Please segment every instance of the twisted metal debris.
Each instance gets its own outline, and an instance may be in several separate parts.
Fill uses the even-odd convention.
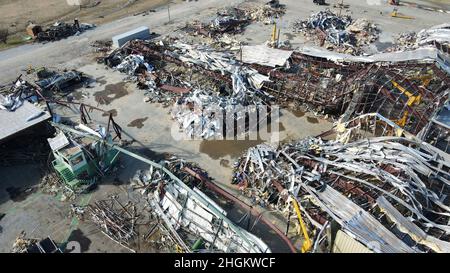
[[[170,232],[174,242],[184,251],[192,252],[190,245],[194,245],[199,239],[204,242],[206,251],[217,252],[236,252],[241,253],[270,252],[268,246],[259,238],[234,224],[227,219],[225,211],[196,187],[198,183],[198,178],[204,173],[201,169],[175,157],[171,157],[163,162],[167,172],[154,166],[147,171],[138,171],[133,179],[132,184],[135,190],[139,190],[147,199],[156,215]],[[177,183],[178,178],[181,183]]]
[[[81,24],[70,24],[63,22],[55,22],[54,24],[41,32],[38,33],[36,39],[37,41],[42,42],[57,41],[74,35],[78,35],[85,31],[96,27],[92,24],[83,23]]]
[[[238,184],[244,193],[254,199],[256,203],[283,212],[290,210],[289,198],[292,194],[300,203],[306,214],[310,226],[320,230],[327,221],[336,220],[343,229],[365,245],[369,245],[371,241],[382,242],[381,248],[372,250],[380,252],[448,252],[450,248],[449,201],[447,197],[450,189],[449,157],[429,145],[400,137],[376,137],[376,138],[356,140],[345,144],[335,141],[324,141],[319,138],[309,138],[284,145],[277,149],[263,144],[250,149],[236,164],[236,171],[233,183]],[[413,240],[405,240],[405,234],[409,235]],[[392,221],[398,224],[393,226]]]
[[[111,198],[104,200],[97,201],[92,205],[88,206],[87,210],[90,215],[92,220],[104,234],[121,245],[129,248],[131,242],[137,234],[136,230],[136,223],[138,216],[135,205],[129,202],[124,205],[119,201],[117,197],[113,196]]]
[[[362,46],[372,43],[378,39],[378,31],[377,27],[366,19],[360,18],[354,21],[350,16],[340,16],[335,14],[329,10],[325,10],[312,14],[311,17],[306,20],[300,20],[294,23],[293,27],[295,32],[302,33],[314,39],[318,38],[320,46],[324,46],[330,49],[353,54],[360,54]],[[326,41],[328,44],[324,45]]]
[[[197,21],[187,24],[184,30],[193,35],[201,35],[215,39],[219,39],[225,34],[233,34],[242,33],[248,25],[249,25],[253,22],[261,22],[265,24],[272,24],[276,18],[280,18],[285,12],[285,6],[279,3],[279,1],[270,1],[264,5],[260,5],[256,3],[244,3],[237,6],[220,10],[217,13],[217,17],[208,23],[202,23]]]

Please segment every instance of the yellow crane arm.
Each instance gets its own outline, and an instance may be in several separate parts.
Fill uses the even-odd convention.
[[[419,104],[421,100],[421,95],[415,96],[410,92],[396,82],[392,80],[391,81],[391,82],[395,88],[396,88],[399,90],[409,98],[407,103],[409,107],[415,104]]]
[[[304,222],[302,217],[300,208],[297,201],[293,195],[292,198],[292,202],[297,215],[298,219],[301,229],[304,239],[303,246],[302,244],[301,252],[304,253],[308,252],[311,248],[312,246],[312,242],[309,237],[306,226]]]

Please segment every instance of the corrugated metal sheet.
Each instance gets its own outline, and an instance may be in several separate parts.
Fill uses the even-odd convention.
[[[270,48],[265,45],[258,45],[254,46],[244,46],[242,49],[242,63],[256,64],[273,67],[280,66],[284,66],[291,55],[292,55],[293,51]]]
[[[340,230],[337,233],[335,241],[332,249],[332,253],[373,253],[372,251],[348,235],[344,232]]]
[[[421,61],[425,60],[436,61],[438,60],[438,55],[439,51],[434,47],[430,46],[426,47],[425,46],[414,50],[383,53],[380,53],[369,56],[354,56],[342,53],[335,52],[329,51],[325,49],[314,47],[306,46],[298,50],[301,53],[310,56],[324,58],[336,62],[364,62],[368,63],[377,62],[392,62],[415,61]]]
[[[5,110],[0,110],[0,141],[6,138],[26,129],[44,121],[50,118],[50,114],[46,112],[35,106],[27,101],[24,101],[23,105],[19,107],[19,108],[12,112]],[[38,116],[36,118],[26,121],[33,116]],[[4,99],[2,95],[0,95],[0,99]],[[38,117],[39,113],[42,113]]]
[[[352,234],[359,241],[368,246],[374,243],[374,251],[384,253],[412,253],[417,251],[410,247],[397,237],[370,214],[362,209],[346,197],[336,190],[331,187],[326,187],[325,190],[319,192],[309,186],[305,188],[315,195],[321,206],[327,212],[341,225],[343,229]]]

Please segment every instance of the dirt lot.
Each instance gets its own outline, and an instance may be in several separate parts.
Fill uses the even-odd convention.
[[[100,24],[113,21],[117,19],[153,9],[169,2],[168,0],[72,0],[43,0],[39,1],[29,0],[0,0],[0,29],[8,29],[9,35],[9,47],[17,44],[21,44],[25,35],[25,29],[30,21],[43,25],[50,24],[56,21],[70,21],[78,17],[82,22]],[[82,8],[68,3],[74,3],[79,2],[83,3]],[[182,0],[172,1],[174,4]]]

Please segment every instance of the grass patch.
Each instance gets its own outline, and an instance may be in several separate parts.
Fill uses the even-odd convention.
[[[0,43],[0,50],[3,50],[26,44],[30,43],[34,40],[30,39],[27,39],[28,36],[25,36],[21,34],[13,34],[15,35],[8,36],[7,42],[5,43]]]

